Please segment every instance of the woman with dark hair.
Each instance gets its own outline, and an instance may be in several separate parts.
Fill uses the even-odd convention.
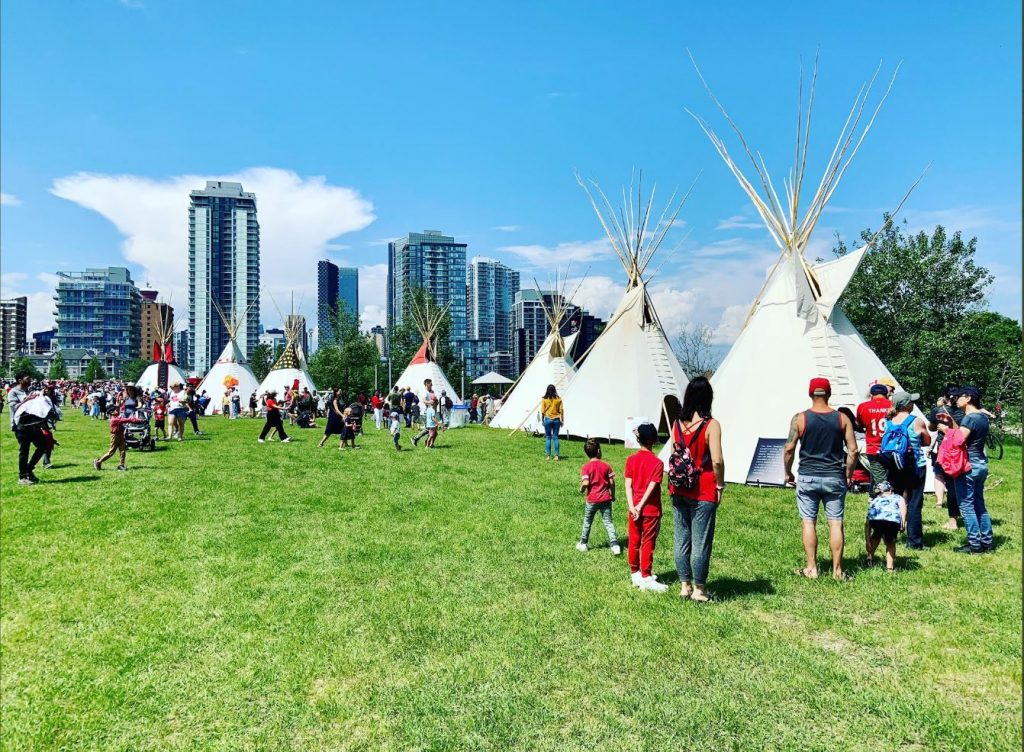
[[[331,396],[327,403],[326,409],[327,417],[324,435],[319,443],[318,447],[322,448],[329,437],[336,434],[344,441],[344,416],[343,412],[345,407],[340,394],[340,389],[334,388],[332,392]],[[344,448],[339,442],[339,449]]]
[[[287,435],[285,431],[281,415],[277,401],[277,393],[274,389],[266,393],[266,421],[258,439],[258,443],[264,443],[269,433],[273,430],[279,435],[282,443],[286,443],[291,440]]]
[[[717,511],[725,486],[720,423],[712,417],[713,388],[705,377],[697,377],[687,385],[680,415],[672,427],[673,453],[670,461],[669,488],[673,504],[675,560],[681,587],[680,596],[699,602],[707,602],[706,583],[712,549]]]
[[[981,408],[980,391],[971,385],[959,389],[955,400],[956,407],[965,413],[958,427],[942,427],[946,430],[959,430],[964,436],[968,459],[971,468],[969,472],[955,479],[956,494],[967,537],[967,544],[955,550],[962,553],[977,554],[991,550],[993,546],[993,534],[991,518],[985,505],[984,488],[988,473],[987,458],[985,447],[989,432],[989,418]]]
[[[564,419],[564,413],[563,404],[553,384],[548,384],[544,396],[541,402],[541,412],[545,435],[545,457],[556,461],[560,460],[559,432]]]

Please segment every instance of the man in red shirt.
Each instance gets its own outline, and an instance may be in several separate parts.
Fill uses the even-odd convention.
[[[653,555],[662,517],[661,482],[664,470],[663,463],[651,450],[657,439],[657,430],[653,424],[643,423],[636,430],[636,435],[641,448],[627,459],[624,472],[628,510],[628,557],[633,585],[643,590],[662,592],[667,591],[667,585],[658,582],[652,573]]]
[[[870,387],[870,399],[858,405],[856,412],[857,429],[864,432],[866,448],[871,478],[872,496],[876,486],[887,480],[887,473],[879,458],[880,444],[886,429],[888,415],[893,405],[888,397],[889,389],[885,384],[877,382]]]

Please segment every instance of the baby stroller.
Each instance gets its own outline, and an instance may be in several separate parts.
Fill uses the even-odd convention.
[[[137,409],[131,416],[137,419],[144,419],[145,422],[131,423],[125,424],[125,443],[128,448],[135,449],[142,451],[148,450],[153,451],[156,447],[156,441],[152,434],[150,421],[152,416],[151,410],[145,409]]]

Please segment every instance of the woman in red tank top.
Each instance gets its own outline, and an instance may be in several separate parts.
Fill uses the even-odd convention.
[[[712,548],[717,511],[725,486],[720,423],[712,417],[713,390],[707,378],[699,377],[690,382],[684,395],[680,419],[673,422],[672,441],[686,447],[700,471],[697,483],[690,489],[668,485],[673,505],[675,556],[677,570],[681,584],[680,596],[700,602],[710,600],[705,590]]]

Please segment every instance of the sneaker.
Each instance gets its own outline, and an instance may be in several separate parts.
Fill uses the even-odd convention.
[[[39,478],[32,472],[30,471],[27,476],[32,482],[36,483],[40,482]]]
[[[618,556],[621,555],[621,547],[617,545],[612,545],[611,548],[611,552],[614,556]]]
[[[588,551],[588,546],[587,544],[582,542],[578,542],[575,547],[577,548],[575,549],[581,552],[585,552]]]
[[[908,543],[907,548],[911,550],[921,551],[925,551],[929,550],[929,547],[922,544],[920,545],[909,545]]]
[[[265,443],[265,440],[261,438],[258,438],[257,441],[262,444]]]
[[[418,443],[416,439],[412,437],[410,437],[410,441],[411,445],[414,449],[418,447]]]
[[[968,545],[964,545],[954,549],[954,552],[964,554],[978,554],[982,553],[982,549],[973,549]]]
[[[640,572],[639,571],[631,573],[631,583],[633,587],[640,587],[642,578]]]
[[[291,442],[291,438],[289,436],[288,438],[282,439],[281,443],[287,443]]]
[[[18,484],[28,486],[34,485],[39,481],[35,481],[28,477],[24,477],[19,479]]]
[[[661,593],[667,591],[668,587],[666,584],[660,583],[656,580],[655,576],[651,575],[640,580],[639,589],[645,591],[649,591]]]
[[[47,470],[52,469],[53,466],[52,463],[44,463],[43,468]]]
[[[94,460],[93,465],[93,466],[96,471],[100,471],[102,466],[100,461],[98,460]]]
[[[117,471],[125,472],[127,470],[126,466],[122,465],[118,465],[116,468]]]

